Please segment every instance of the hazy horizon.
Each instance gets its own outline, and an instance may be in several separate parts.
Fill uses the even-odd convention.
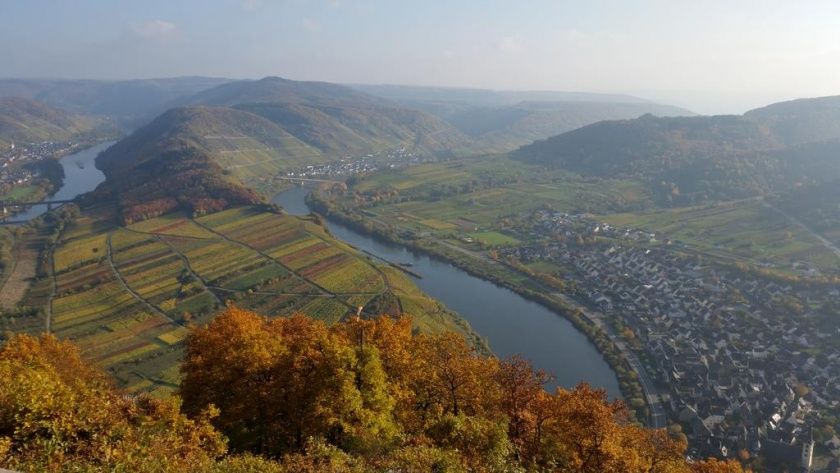
[[[258,78],[273,75],[299,80],[316,80],[340,83],[387,84],[508,90],[541,90],[625,94],[679,106],[703,114],[738,113],[773,102],[797,98],[840,94],[834,79],[840,75],[840,4],[827,1],[811,2],[808,9],[783,1],[705,2],[694,4],[656,0],[629,3],[604,0],[583,3],[540,0],[523,6],[501,1],[448,3],[396,4],[378,0],[361,1],[247,0],[121,3],[93,0],[60,5],[45,0],[11,1],[0,4],[0,14],[9,20],[0,33],[0,58],[4,78],[132,79],[191,76]]]

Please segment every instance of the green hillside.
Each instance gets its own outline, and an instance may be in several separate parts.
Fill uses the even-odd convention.
[[[0,102],[0,150],[6,149],[13,142],[20,144],[48,141],[67,141],[76,139],[95,130],[100,123],[93,119],[68,112],[34,100],[14,97],[1,97]]]
[[[36,100],[76,113],[107,118],[125,129],[131,129],[141,125],[167,109],[172,102],[230,81],[226,79],[199,77],[181,77],[177,78],[110,81],[104,80],[19,79],[0,79],[0,97],[9,96]]]
[[[128,222],[150,217],[178,208],[199,214],[238,205],[258,203],[261,199],[247,187],[263,189],[272,187],[272,178],[278,174],[351,156],[375,154],[401,148],[425,155],[448,155],[469,149],[473,146],[464,135],[432,116],[400,107],[342,86],[324,83],[297,82],[278,78],[267,78],[262,80],[234,82],[205,91],[183,101],[187,105],[169,110],[102,153],[96,162],[109,179],[98,191],[98,195],[112,196],[118,200],[121,217]]]
[[[341,85],[325,82],[291,80],[278,77],[266,77],[259,80],[238,81],[225,84],[203,91],[182,100],[184,105],[231,106],[246,103],[327,103],[337,101],[356,101],[389,103],[385,100],[375,98],[366,94]]]
[[[499,152],[508,151],[523,145],[603,120],[629,119],[638,117],[648,113],[659,116],[691,116],[695,113],[674,106],[659,104],[628,95],[545,91],[502,91],[460,88],[420,87],[388,85],[353,85],[357,90],[381,97],[436,116],[472,138],[490,151]]]
[[[184,101],[184,105],[204,105],[233,107],[259,114],[276,123],[298,138],[334,157],[342,157],[349,154],[373,153],[404,147],[412,151],[430,154],[460,154],[481,149],[466,136],[452,126],[429,114],[408,108],[381,98],[374,97],[344,86],[329,83],[295,81],[274,77],[269,77],[256,81],[245,81],[226,84],[200,93]]]
[[[800,99],[773,104],[747,112],[743,117],[766,126],[779,140],[788,145],[792,145],[836,139],[840,138],[840,96]]]
[[[523,102],[514,105],[491,108],[473,108],[451,115],[448,121],[465,133],[490,147],[495,151],[507,151],[543,138],[562,133],[604,120],[627,119],[635,118],[648,113],[660,116],[693,115],[689,112],[663,105],[642,103],[578,102]]]
[[[191,148],[207,154],[221,167],[246,182],[254,178],[273,175],[283,169],[294,169],[310,164],[320,163],[326,160],[320,150],[303,142],[271,121],[249,112],[220,107],[192,107],[171,109],[104,152],[99,162],[106,173],[128,163],[136,166],[164,152]]]
[[[559,167],[586,175],[599,176],[632,176],[647,182],[651,190],[665,203],[680,204],[763,195],[840,178],[840,142],[840,129],[832,117],[840,114],[840,100],[831,97],[773,105],[737,116],[661,118],[646,116],[633,120],[600,122],[522,147],[511,155],[527,162]]]

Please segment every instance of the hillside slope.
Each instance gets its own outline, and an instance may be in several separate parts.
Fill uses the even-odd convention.
[[[342,157],[346,155],[374,153],[404,147],[414,152],[429,154],[456,154],[469,152],[477,149],[470,139],[452,126],[431,115],[339,85],[327,83],[295,81],[274,77],[267,77],[257,81],[245,81],[227,84],[205,91],[182,101],[182,105],[202,105],[232,107],[253,112],[275,122],[300,139],[335,157]]]
[[[487,148],[496,151],[507,151],[526,144],[603,120],[626,119],[635,118],[649,113],[659,116],[693,116],[693,112],[673,106],[654,103],[629,95],[543,91],[497,91],[491,90],[381,85],[353,85],[355,89],[397,102],[403,105],[432,114],[452,125]]]
[[[320,153],[297,140],[269,121],[250,113],[224,108],[196,107],[170,110],[105,151],[97,159],[97,165],[105,174],[108,180],[96,192],[107,192],[118,199],[123,220],[129,222],[155,216],[178,207],[197,213],[223,209],[233,205],[255,203],[262,200],[253,192],[242,185],[242,180],[261,172],[277,173],[277,162],[291,163],[316,162],[321,159]]]
[[[675,203],[692,203],[718,199],[739,198],[765,194],[840,178],[840,129],[833,117],[840,116],[840,99],[829,97],[773,105],[738,116],[663,118],[646,116],[633,120],[601,122],[524,146],[511,155],[523,161],[565,168],[584,175],[603,176],[629,175],[645,180],[664,201]]]
[[[664,105],[641,103],[577,102],[524,102],[513,105],[493,108],[474,108],[452,115],[448,121],[468,135],[497,151],[508,151],[516,147],[544,138],[569,131],[604,120],[629,119],[648,114],[660,116],[693,115],[689,112]]]
[[[136,166],[152,158],[159,153],[187,148],[194,148],[210,156],[224,169],[234,170],[233,174],[247,180],[251,175],[262,175],[266,172],[276,173],[280,167],[296,167],[321,162],[325,159],[319,150],[301,141],[274,123],[257,115],[243,111],[221,107],[189,107],[171,109],[113,146],[102,155],[99,164],[106,173],[127,166]],[[283,161],[279,164],[272,164],[273,161]]]
[[[198,77],[181,77],[177,78],[112,81],[98,80],[0,79],[0,97],[11,96],[37,100],[72,112],[109,118],[116,124],[126,129],[135,128],[167,109],[171,102],[230,81],[225,79]]]
[[[12,142],[21,143],[29,143],[45,141],[67,141],[91,132],[100,124],[96,120],[71,113],[34,100],[14,97],[1,97],[0,102],[0,151],[9,147]]]
[[[827,140],[840,139],[840,96],[800,99],[772,104],[767,106],[749,111],[743,116],[747,119],[765,125],[779,139],[788,145],[793,145]]]

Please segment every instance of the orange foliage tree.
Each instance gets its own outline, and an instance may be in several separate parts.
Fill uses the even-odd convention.
[[[212,422],[228,435],[234,449],[268,455],[288,461],[306,462],[313,445],[359,459],[368,471],[562,471],[588,473],[685,473],[741,470],[737,463],[685,462],[685,441],[662,430],[649,430],[632,423],[622,402],[608,402],[605,392],[583,384],[572,390],[558,389],[552,394],[543,389],[548,377],[521,358],[501,360],[480,354],[457,334],[414,334],[410,319],[383,317],[366,320],[356,318],[328,327],[324,323],[300,315],[270,319],[232,307],[188,338],[181,391],[187,412],[200,413],[214,405],[220,413]]]
[[[501,360],[480,353],[456,334],[415,334],[408,318],[353,319],[331,326],[300,315],[270,319],[231,306],[206,326],[194,329],[187,342],[180,399],[130,395],[115,389],[102,373],[86,364],[73,344],[50,337],[13,336],[0,351],[0,461],[0,466],[26,471],[98,471],[235,473],[398,472],[518,472],[531,471],[589,473],[742,473],[738,462],[710,460],[689,463],[684,460],[685,441],[665,430],[649,430],[632,423],[622,402],[609,402],[604,391],[583,384],[571,390],[558,389],[552,394],[543,389],[548,377],[521,358]]]

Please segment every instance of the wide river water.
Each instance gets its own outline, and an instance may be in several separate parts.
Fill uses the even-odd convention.
[[[60,158],[59,162],[63,167],[65,176],[61,187],[47,200],[67,200],[72,199],[81,194],[94,190],[96,186],[105,180],[105,176],[95,165],[95,159],[98,154],[113,144],[113,141],[108,141]],[[47,211],[47,205],[35,205],[23,212],[16,214],[11,220],[15,222],[25,222],[42,214]]]
[[[446,262],[414,252],[403,246],[390,243],[361,233],[331,219],[327,219],[327,226],[334,236],[352,245],[395,263],[410,263],[412,271],[420,274],[423,278],[413,278],[416,284],[424,291],[464,317],[479,334],[487,339],[493,352],[502,357],[518,354],[529,360],[537,367],[553,374],[559,386],[572,387],[582,381],[605,389],[612,398],[621,397],[615,374],[591,342],[566,319],[537,303],[526,299],[510,290],[473,276]],[[301,186],[274,196],[273,202],[280,205],[290,214],[303,215],[311,212],[304,201],[309,189]]]

